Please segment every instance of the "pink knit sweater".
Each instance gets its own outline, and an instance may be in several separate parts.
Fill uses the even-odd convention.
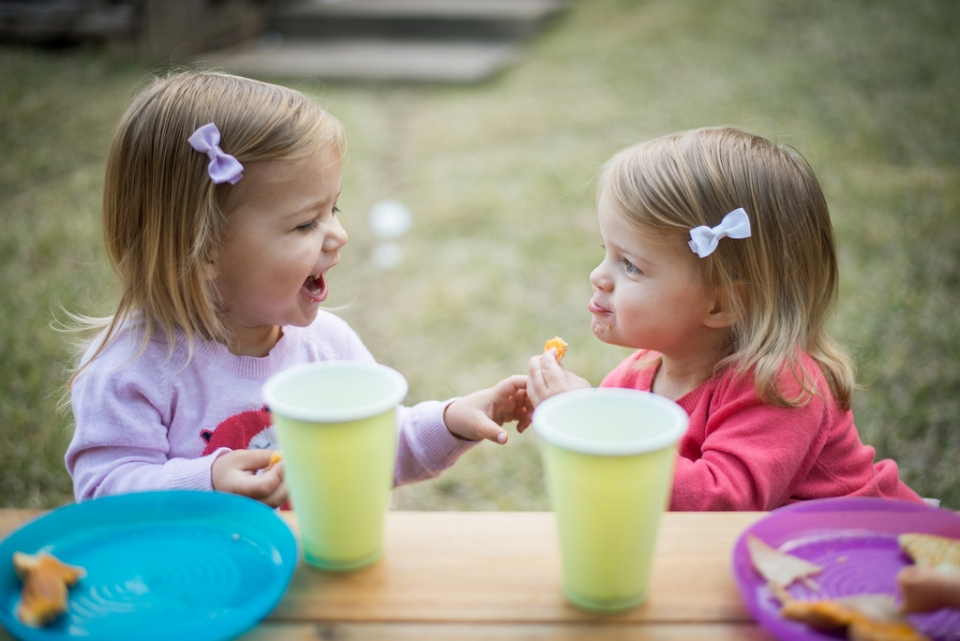
[[[261,396],[261,388],[271,374],[301,363],[331,360],[375,361],[360,339],[343,320],[322,310],[313,324],[306,328],[284,327],[282,338],[265,358],[234,356],[220,343],[197,341],[189,361],[183,335],[171,354],[167,340],[155,337],[144,353],[137,355],[140,340],[135,331],[126,330],[74,380],[71,403],[77,427],[66,454],[66,466],[73,479],[77,501],[110,494],[161,489],[212,490],[210,471],[214,458],[226,448],[277,448],[277,441]],[[429,401],[399,409],[399,438],[395,483],[401,484],[432,477],[453,463],[475,443],[457,439],[445,427],[442,416],[446,402]]]
[[[797,501],[827,497],[870,496],[921,502],[921,498],[899,479],[897,463],[889,459],[874,463],[875,450],[861,442],[851,412],[839,409],[816,363],[804,354],[803,366],[818,377],[820,394],[801,407],[789,408],[763,403],[754,391],[753,380],[735,376],[729,371],[709,379],[677,402],[691,417],[688,430],[680,442],[670,509],[680,511],[732,510],[769,510]],[[641,350],[626,359],[604,378],[601,386],[630,388],[649,392],[660,361],[657,354]],[[795,385],[784,390],[788,396],[800,389]]]

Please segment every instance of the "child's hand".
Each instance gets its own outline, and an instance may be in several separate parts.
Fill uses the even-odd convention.
[[[288,493],[283,478],[283,461],[278,462],[261,474],[257,473],[269,465],[273,451],[263,449],[259,450],[234,450],[221,455],[214,461],[211,471],[212,484],[215,490],[237,494],[258,500],[272,507],[279,507],[288,501]]]
[[[928,612],[945,607],[960,608],[960,574],[950,565],[948,570],[911,565],[904,568],[898,573],[897,580],[903,596],[902,610],[906,613]]]
[[[571,390],[592,387],[588,381],[570,372],[561,364],[557,362],[555,349],[551,349],[541,355],[533,356],[529,362],[529,375],[527,385],[527,396],[534,408],[549,397]]]
[[[526,395],[526,376],[516,375],[503,380],[493,387],[479,391],[461,398],[448,405],[444,412],[444,420],[448,430],[456,436],[468,440],[487,439],[501,444],[507,442],[507,432],[500,427],[506,422],[518,421],[518,431],[523,431],[529,424],[529,416],[532,409]]]

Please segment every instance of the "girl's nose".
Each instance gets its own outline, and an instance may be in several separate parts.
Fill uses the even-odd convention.
[[[344,246],[348,240],[348,235],[338,218],[334,218],[331,222],[328,232],[324,237],[322,248],[324,252],[330,252],[338,250]]]
[[[612,290],[613,281],[604,269],[604,264],[600,263],[590,274],[590,281],[593,286],[599,290],[608,291]]]

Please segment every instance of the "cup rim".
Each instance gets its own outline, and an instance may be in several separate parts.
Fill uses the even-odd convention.
[[[376,416],[397,406],[408,394],[408,381],[399,371],[381,364],[358,361],[322,361],[298,365],[277,373],[268,378],[262,389],[262,396],[269,411],[278,413],[291,419],[309,422],[346,422]],[[292,378],[312,370],[344,370],[377,372],[393,383],[394,389],[387,395],[378,401],[355,408],[322,410],[304,408],[284,401],[278,397],[276,389]]]
[[[625,388],[588,388],[565,392],[549,398],[541,403],[534,412],[532,424],[536,433],[547,442],[561,448],[581,453],[605,456],[626,456],[653,452],[675,445],[686,432],[689,422],[689,417],[685,410],[668,398],[649,392]],[[536,417],[563,411],[566,406],[584,398],[630,398],[635,399],[642,398],[666,411],[673,419],[673,425],[669,429],[654,437],[620,442],[597,442],[575,436],[555,430],[542,420],[538,421]]]

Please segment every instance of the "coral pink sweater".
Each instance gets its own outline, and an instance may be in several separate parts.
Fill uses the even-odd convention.
[[[874,463],[875,450],[861,442],[851,412],[839,409],[816,363],[804,353],[803,365],[808,372],[816,373],[820,394],[801,407],[787,408],[764,403],[755,392],[752,378],[737,377],[728,371],[707,380],[677,402],[690,416],[689,428],[680,442],[670,509],[680,511],[732,510],[769,510],[797,501],[827,497],[868,496],[922,502],[921,498],[899,479],[897,463],[889,459]],[[658,354],[642,350],[630,356],[605,377],[601,385],[650,391],[660,361]],[[784,389],[788,397],[800,388],[791,377],[784,377],[794,385]]]

